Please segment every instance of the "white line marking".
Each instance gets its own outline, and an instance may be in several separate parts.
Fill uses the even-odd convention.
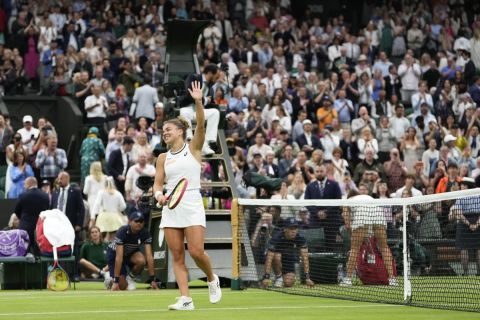
[[[223,307],[217,308],[213,307],[209,308],[200,308],[194,310],[196,311],[239,311],[262,310],[298,309],[312,309],[335,308],[368,308],[391,307],[405,307],[402,305],[372,304],[360,304],[356,305],[317,305],[295,306],[266,306],[244,307]],[[0,317],[19,316],[28,316],[61,315],[90,314],[134,313],[145,312],[169,312],[166,308],[162,309],[138,309],[116,310],[85,310],[81,311],[41,312],[32,312],[10,313],[0,313]]]
[[[163,289],[155,291],[151,290],[139,290],[134,292],[128,291],[113,292],[105,290],[92,290],[86,291],[84,290],[73,293],[59,292],[54,292],[46,290],[46,289],[41,291],[35,291],[28,293],[0,293],[0,301],[5,300],[9,300],[20,297],[28,299],[47,298],[52,298],[59,299],[57,298],[86,297],[111,297],[129,295],[139,296],[170,295],[175,296],[178,292],[172,289]],[[248,291],[248,295],[255,294],[268,294],[275,293],[282,294],[281,292],[267,291]],[[190,294],[193,295],[204,295],[208,294],[208,291],[198,291],[194,288]],[[228,291],[228,294],[245,294],[245,291]]]

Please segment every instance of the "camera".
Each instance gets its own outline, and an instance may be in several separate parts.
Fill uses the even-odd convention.
[[[137,204],[138,208],[141,209],[146,209],[154,207],[155,205],[153,197],[147,195],[154,183],[154,178],[150,176],[139,176],[136,182],[136,186],[140,189],[142,190],[142,194],[140,198],[138,199]]]
[[[265,223],[266,224],[262,224],[260,228],[260,233],[262,234],[266,234],[268,232],[269,226],[269,225]]]
[[[220,65],[220,69],[226,73],[229,71],[229,67],[227,63],[221,63]]]

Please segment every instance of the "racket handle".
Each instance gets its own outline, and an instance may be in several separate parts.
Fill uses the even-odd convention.
[[[161,208],[164,206],[162,205],[158,202],[156,203],[156,207],[160,209]],[[165,201],[168,201],[170,199],[170,195],[166,197]]]

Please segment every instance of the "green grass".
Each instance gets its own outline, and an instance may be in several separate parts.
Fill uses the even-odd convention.
[[[378,304],[284,294],[276,292],[252,289],[241,291],[233,291],[223,288],[224,296],[220,304],[215,305],[209,304],[207,289],[203,288],[192,289],[191,294],[195,302],[196,310],[192,312],[179,312],[167,311],[167,305],[172,303],[178,294],[178,290],[160,290],[156,291],[146,290],[143,284],[134,292],[110,292],[103,290],[101,283],[78,283],[76,291],[52,292],[46,290],[14,291],[0,291],[0,319],[67,319],[71,320],[110,319],[167,319],[172,320],[177,319],[250,320],[259,319],[263,320],[304,319],[351,319],[360,320],[389,319],[394,320],[409,319],[444,320],[480,319],[480,314],[476,313],[418,308],[399,305]]]

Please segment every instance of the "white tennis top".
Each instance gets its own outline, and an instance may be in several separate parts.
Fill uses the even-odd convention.
[[[183,148],[173,154],[170,149],[167,153],[164,165],[164,170],[165,172],[167,193],[171,192],[181,178],[186,178],[188,182],[187,190],[199,190],[200,188],[201,165],[195,158],[190,151],[188,144],[184,144]]]

